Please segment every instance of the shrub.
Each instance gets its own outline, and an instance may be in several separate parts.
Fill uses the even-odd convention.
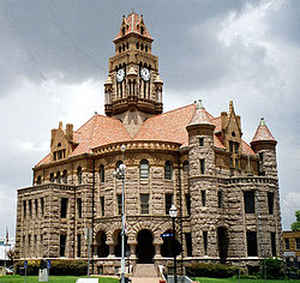
[[[284,272],[284,264],[282,260],[280,259],[274,258],[269,258],[261,261],[260,262],[260,272],[259,274],[261,278],[272,279],[283,279],[285,275]]]
[[[188,276],[193,277],[206,277],[225,278],[232,277],[232,276],[237,274],[239,269],[239,268],[234,266],[222,264],[202,263],[192,263],[186,266],[186,272]]]
[[[85,275],[87,272],[87,262],[86,262],[82,260],[63,260],[58,259],[60,260],[51,260],[51,264],[50,273],[52,275],[71,275],[78,276]],[[40,260],[29,260],[28,262],[27,275],[38,275],[38,271],[40,267]],[[16,273],[19,274],[23,274],[24,272],[24,261],[18,261],[15,266]]]

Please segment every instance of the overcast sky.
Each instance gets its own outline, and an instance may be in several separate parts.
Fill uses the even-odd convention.
[[[284,229],[288,229],[295,218],[295,210],[300,209],[300,192],[299,188],[300,160],[299,70],[300,66],[300,0],[267,0],[263,1],[229,0],[192,0],[188,1],[176,0],[145,1],[53,0],[34,1],[2,0],[0,6],[0,108],[1,132],[0,147],[1,151],[0,190],[0,237],[8,224],[9,233],[14,234],[16,213],[16,188],[31,186],[32,179],[32,168],[50,149],[50,130],[58,126],[59,121],[73,123],[76,129],[96,112],[103,113],[103,83],[107,75],[108,59],[114,52],[112,40],[119,30],[123,13],[127,15],[133,9],[143,15],[146,26],[155,40],[153,44],[153,53],[159,56],[161,77],[164,81],[164,110],[168,110],[191,103],[196,99],[202,99],[207,110],[215,116],[228,109],[229,100],[233,100],[236,112],[241,115],[243,138],[250,143],[261,116],[265,117],[268,126],[278,142],[277,153],[279,169],[282,221]]]

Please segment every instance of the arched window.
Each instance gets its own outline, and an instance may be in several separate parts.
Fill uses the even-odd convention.
[[[118,161],[117,161],[116,165],[116,169],[119,168],[120,165],[124,163],[122,162],[124,161],[120,160]]]
[[[99,172],[99,174],[100,182],[103,183],[105,182],[105,174],[104,165],[100,165]]]
[[[165,179],[171,180],[172,179],[173,171],[173,166],[171,161],[166,161],[165,166]]]
[[[147,160],[143,159],[142,161],[141,159],[140,166],[140,178],[143,179],[149,178],[149,162]]]
[[[61,175],[59,171],[56,173],[56,181],[57,183],[61,183]]]
[[[63,173],[62,180],[63,178],[63,183],[66,184],[67,184],[67,170],[64,170]]]
[[[82,169],[80,166],[77,168],[77,172],[78,184],[81,184],[82,182]]]
[[[184,173],[188,174],[189,170],[189,161],[187,160],[186,159],[183,163],[183,169]]]
[[[123,27],[122,30],[122,34],[124,37],[125,34],[125,30],[126,32],[125,27]]]
[[[137,42],[136,45],[136,49],[139,49],[139,42]]]

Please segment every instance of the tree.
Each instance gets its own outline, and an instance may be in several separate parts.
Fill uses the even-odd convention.
[[[295,212],[296,220],[297,221],[291,224],[291,230],[294,231],[300,231],[300,210],[299,210]]]

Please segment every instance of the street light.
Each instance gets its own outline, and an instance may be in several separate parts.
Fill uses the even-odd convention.
[[[125,208],[124,204],[125,198],[125,181],[126,165],[122,163],[116,169],[113,174],[117,179],[122,180],[122,214],[121,212],[122,222],[121,241],[121,283],[125,283]],[[123,154],[123,158],[125,154],[126,146],[122,145],[120,149]]]
[[[176,247],[175,230],[175,220],[177,216],[177,210],[175,205],[173,203],[169,211],[169,214],[172,219],[173,231],[173,247],[174,265],[174,283],[177,283],[177,279],[176,264]]]

